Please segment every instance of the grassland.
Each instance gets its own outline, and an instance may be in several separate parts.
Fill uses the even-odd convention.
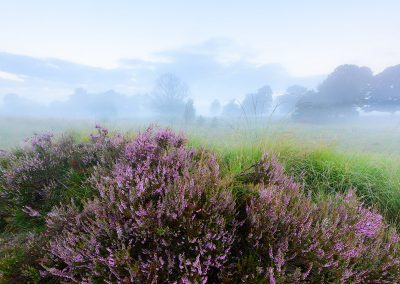
[[[284,165],[287,172],[303,183],[306,188],[319,197],[336,192],[344,192],[350,188],[354,188],[367,204],[375,206],[391,221],[400,225],[400,127],[396,120],[386,121],[371,118],[362,122],[321,124],[307,124],[295,123],[283,120],[252,123],[244,120],[233,122],[221,119],[216,123],[209,120],[188,126],[179,122],[172,124],[173,128],[186,132],[192,146],[209,148],[218,153],[223,164],[222,170],[233,175],[237,174],[259,159],[263,151],[276,154]],[[95,121],[81,120],[0,118],[0,149],[8,149],[22,144],[24,139],[35,133],[50,132],[57,134],[69,133],[83,140],[92,131]],[[102,122],[108,128],[133,133],[155,122],[150,121],[132,122],[128,121]]]

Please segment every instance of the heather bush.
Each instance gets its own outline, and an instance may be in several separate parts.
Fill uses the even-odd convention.
[[[92,135],[89,143],[77,143],[70,137],[63,137],[55,141],[51,134],[37,135],[27,141],[28,145],[24,148],[3,155],[8,157],[1,164],[0,184],[2,200],[8,204],[7,211],[12,216],[24,211],[27,217],[37,217],[44,216],[55,205],[73,198],[77,200],[90,196],[90,187],[85,183],[92,171],[93,167],[99,164],[105,165],[111,162],[112,158],[116,158],[125,140],[119,134],[109,138],[107,129],[97,127],[98,134]]]
[[[213,155],[202,149],[186,149],[184,138],[167,130],[155,132],[149,129],[127,144],[122,155],[113,168],[110,175],[104,175],[109,171],[99,168],[91,181],[98,192],[98,197],[87,202],[81,212],[74,206],[57,208],[48,215],[47,222],[49,232],[55,235],[49,246],[49,264],[44,263],[48,273],[59,277],[65,281],[80,282],[97,282],[95,281],[142,283],[195,283],[216,282],[229,261],[231,247],[235,239],[235,214],[234,201],[230,192],[221,185],[218,165]]]
[[[43,233],[45,216],[54,206],[63,203],[69,203],[72,198],[79,205],[81,200],[86,199],[92,195],[93,191],[89,184],[88,180],[94,170],[98,166],[112,165],[122,149],[125,139],[118,135],[109,135],[106,129],[97,126],[97,134],[92,135],[90,141],[83,143],[78,143],[70,137],[62,137],[56,141],[50,134],[37,135],[27,141],[27,145],[23,148],[8,152],[0,151],[0,263],[1,283],[6,283],[18,281],[22,283],[31,282],[38,277],[41,267],[37,260],[43,256],[45,252],[44,248],[48,240]],[[27,233],[29,238],[25,237]]]
[[[388,230],[381,215],[370,209],[364,208],[351,191],[345,196],[332,197],[315,203],[305,194],[301,187],[290,178],[285,176],[282,168],[275,159],[264,156],[261,162],[255,165],[253,172],[242,175],[248,182],[253,176],[253,194],[248,197],[246,209],[245,230],[242,230],[242,245],[245,250],[237,264],[235,280],[245,283],[297,283],[301,282],[314,283],[397,283],[400,279],[400,259],[398,234],[392,229]]]

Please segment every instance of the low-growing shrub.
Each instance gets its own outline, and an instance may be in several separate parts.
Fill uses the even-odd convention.
[[[232,244],[235,238],[234,201],[231,193],[220,185],[219,169],[214,156],[206,150],[187,149],[184,144],[184,139],[168,131],[153,132],[148,130],[126,145],[123,155],[116,163],[111,176],[105,176],[101,168],[93,178],[93,182],[98,191],[98,198],[87,202],[82,212],[72,207],[58,208],[48,216],[47,223],[50,230],[57,231],[62,223],[63,229],[50,243],[50,257],[56,265],[46,268],[48,272],[65,280],[77,282],[93,282],[100,281],[132,283],[196,283],[217,282],[220,273],[228,263]]]
[[[43,235],[46,214],[56,205],[69,203],[72,198],[78,204],[92,195],[93,191],[89,184],[88,180],[95,168],[100,165],[104,168],[108,165],[113,165],[121,150],[126,140],[119,135],[109,135],[106,129],[97,126],[97,134],[92,135],[90,140],[85,143],[78,143],[70,137],[62,137],[56,140],[49,134],[37,135],[27,141],[27,145],[23,148],[8,152],[0,151],[0,263],[1,283],[17,282],[22,283],[32,282],[42,268],[37,260],[44,256],[48,238]]]
[[[86,184],[94,166],[112,164],[120,152],[125,141],[120,135],[109,137],[106,129],[97,126],[98,134],[92,135],[89,143],[77,143],[70,137],[63,137],[55,141],[51,134],[37,135],[28,140],[29,144],[24,148],[8,153],[3,153],[8,157],[1,164],[0,184],[2,200],[7,203],[7,208],[3,211],[8,211],[9,215],[15,215],[23,211],[27,217],[43,217],[50,211],[53,206],[72,199],[78,200],[90,196],[90,189]]]
[[[301,282],[314,283],[397,283],[400,279],[400,249],[398,236],[394,230],[388,230],[381,215],[374,211],[363,207],[351,190],[344,196],[337,196],[315,203],[307,196],[299,185],[293,182],[293,178],[284,176],[282,167],[278,164],[275,158],[268,159],[265,155],[263,160],[255,166],[253,177],[260,182],[254,189],[255,194],[249,196],[246,211],[246,217],[245,225],[248,231],[240,237],[246,238],[242,245],[246,251],[238,263],[237,278],[246,283],[297,283]]]

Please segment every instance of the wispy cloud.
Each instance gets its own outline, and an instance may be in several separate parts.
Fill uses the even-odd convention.
[[[4,80],[8,80],[18,82],[22,82],[25,80],[21,77],[23,76],[19,76],[15,74],[3,71],[0,70],[0,79]]]

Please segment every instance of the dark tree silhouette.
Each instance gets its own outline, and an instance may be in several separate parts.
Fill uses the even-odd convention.
[[[211,103],[210,108],[210,113],[212,116],[216,116],[220,114],[221,110],[221,105],[218,99],[216,99]]]
[[[320,103],[327,104],[338,107],[350,108],[361,105],[366,93],[369,91],[373,76],[372,71],[367,67],[360,67],[353,65],[341,65],[334,70],[323,82],[318,89],[319,94],[318,98]]]
[[[186,83],[182,81],[176,76],[172,74],[163,74],[157,79],[152,95],[153,100],[152,106],[156,113],[160,115],[173,116],[180,116],[183,114],[185,107],[185,99],[188,95],[189,89]]]
[[[362,108],[366,111],[379,111],[393,113],[400,110],[400,65],[396,65],[388,68],[374,77],[372,82],[371,91],[365,99],[365,104]]]
[[[188,99],[188,100],[185,105],[184,115],[184,119],[185,123],[189,123],[193,122],[196,116],[196,112],[194,106],[194,102],[192,99]]]
[[[233,117],[237,117],[241,115],[242,113],[241,109],[238,103],[233,99],[223,107],[222,114],[224,116]]]
[[[360,67],[353,65],[341,65],[334,70],[323,82],[319,87],[317,92],[309,92],[297,102],[293,118],[303,120],[315,120],[336,119],[342,117],[350,117],[358,115],[357,107],[361,107],[364,103],[366,95],[370,92],[373,75],[371,70],[366,67]]]
[[[242,103],[243,113],[247,116],[258,116],[265,115],[268,111],[271,105],[272,101],[272,92],[271,88],[267,85],[261,88],[255,93],[247,94],[245,98]]]
[[[300,100],[307,92],[307,88],[304,87],[299,85],[293,85],[288,88],[287,89],[284,95],[279,96],[277,99],[277,108],[280,113],[289,114],[294,112],[295,110],[296,105]]]

